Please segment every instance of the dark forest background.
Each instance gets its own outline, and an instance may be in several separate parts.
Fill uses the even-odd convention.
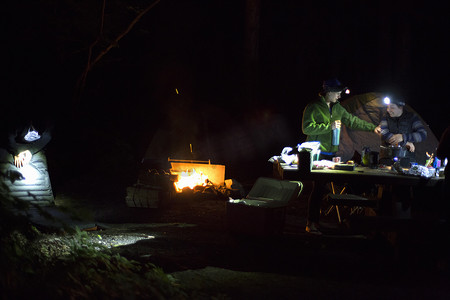
[[[4,3],[3,27],[5,31],[3,73],[2,122],[7,123],[19,119],[45,119],[54,122],[53,138],[47,149],[51,177],[56,190],[70,182],[88,182],[98,186],[99,181],[120,188],[135,181],[142,158],[166,160],[168,156],[183,159],[193,158],[226,165],[226,178],[251,178],[265,174],[269,168],[267,160],[273,155],[278,155],[284,146],[292,146],[305,140],[301,130],[301,115],[306,104],[315,98],[324,79],[336,77],[351,89],[352,93],[381,92],[404,98],[425,120],[438,138],[449,124],[448,73],[450,48],[446,40],[449,36],[450,20],[443,5],[430,1],[413,4],[409,1],[322,1],[206,0],[94,0],[36,0]],[[89,53],[98,60],[86,71]]]

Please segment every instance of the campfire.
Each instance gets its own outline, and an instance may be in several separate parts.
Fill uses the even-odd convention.
[[[161,203],[169,201],[177,195],[183,197],[214,197],[227,198],[237,193],[241,193],[239,189],[233,188],[233,184],[232,180],[225,181],[225,166],[212,164],[210,161],[178,160],[169,158],[170,170],[165,169],[143,168],[140,173],[137,183],[127,188],[126,204],[130,207],[155,208],[160,207]]]
[[[180,172],[182,173],[178,175],[177,180],[174,184],[175,187],[177,192],[182,192],[183,189],[187,187],[191,189],[193,189],[197,186],[206,186],[208,183],[208,176],[202,172],[198,172],[194,169],[191,169],[186,171]]]
[[[206,161],[183,160],[169,159],[170,164],[171,162],[171,168],[170,173],[178,176],[174,183],[177,192],[180,193],[186,188],[193,189],[197,187],[216,186],[220,186],[224,184],[225,178],[225,165],[217,165],[211,164],[210,160]]]

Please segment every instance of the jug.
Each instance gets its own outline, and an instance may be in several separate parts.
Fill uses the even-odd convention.
[[[370,151],[371,153],[370,147],[364,146],[362,150],[362,157],[361,164],[364,166],[369,166],[370,162]]]

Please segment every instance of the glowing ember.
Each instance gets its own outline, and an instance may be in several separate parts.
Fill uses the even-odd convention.
[[[174,183],[176,188],[177,192],[181,192],[184,188],[188,187],[188,188],[192,189],[196,186],[207,186],[208,176],[202,173],[203,172],[198,172],[194,169],[192,169],[184,172],[180,172],[182,173],[178,175],[178,181]]]

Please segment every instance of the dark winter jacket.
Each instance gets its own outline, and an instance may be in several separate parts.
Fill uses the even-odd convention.
[[[422,121],[420,119],[417,114],[406,110],[405,109],[400,117],[391,117],[387,112],[382,118],[380,124],[381,130],[382,146],[389,146],[388,140],[395,134],[402,134],[403,141],[398,144],[404,148],[407,142],[415,143],[422,142],[427,138],[427,132]],[[407,151],[407,157],[415,158],[414,153]]]
[[[404,140],[398,146],[405,146],[407,142],[417,143],[424,141],[427,137],[427,132],[422,121],[420,119],[417,114],[404,110],[403,114],[399,117],[390,117],[388,113],[385,114],[380,123],[382,138],[382,142],[385,146],[390,145],[386,142],[395,134],[402,134]]]

